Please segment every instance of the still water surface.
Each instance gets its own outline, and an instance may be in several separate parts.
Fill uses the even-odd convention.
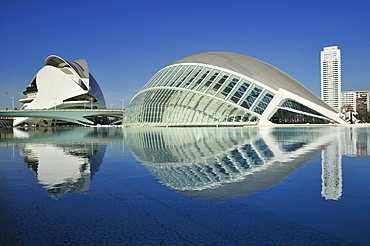
[[[370,128],[364,127],[351,128],[347,127],[209,128],[93,128],[71,127],[64,128],[0,129],[0,235],[4,245],[216,245],[370,245]]]

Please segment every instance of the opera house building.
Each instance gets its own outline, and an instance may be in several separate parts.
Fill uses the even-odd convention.
[[[172,63],[156,73],[138,93],[134,96],[126,110],[122,122],[123,126],[235,126],[258,125],[291,124],[346,124],[335,110],[290,76],[276,68],[262,61],[243,55],[225,52],[207,52],[189,56]]]
[[[75,61],[69,62],[57,56],[52,55],[45,60],[44,65],[33,78],[24,93],[27,97],[18,101],[23,104],[21,110],[57,109],[106,109],[104,96],[98,84],[94,78],[89,72],[88,64],[83,58]],[[81,124],[77,117],[73,116],[71,118],[67,113],[57,119],[48,117],[16,117],[13,124],[15,126],[23,124],[30,125],[48,126],[64,124]],[[89,122],[96,121],[92,115]]]

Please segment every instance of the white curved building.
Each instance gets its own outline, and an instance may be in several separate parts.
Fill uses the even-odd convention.
[[[271,65],[247,56],[225,52],[207,52],[189,56],[179,60],[163,68],[153,76],[140,92],[135,95],[125,112],[123,126],[194,126],[253,125],[293,124],[310,123],[314,124],[345,123],[336,111],[298,82],[288,75]]]
[[[34,109],[106,109],[104,96],[98,84],[94,78],[89,72],[88,64],[83,58],[72,62],[69,62],[57,56],[52,55],[47,58],[44,63],[44,67],[36,74],[29,85],[24,92],[27,97],[18,101],[24,104],[22,108],[27,110]],[[31,118],[15,118],[14,125],[26,124],[31,125],[51,125],[67,123],[59,120],[47,118]]]

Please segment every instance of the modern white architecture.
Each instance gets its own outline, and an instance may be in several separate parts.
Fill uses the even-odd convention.
[[[340,112],[341,108],[341,64],[341,53],[337,46],[332,46],[328,47],[324,47],[323,51],[321,51],[321,97],[324,101],[338,112]]]
[[[21,110],[60,109],[106,109],[105,100],[102,92],[98,84],[94,78],[90,73],[86,60],[81,59],[71,62],[69,62],[57,56],[52,55],[47,58],[44,63],[44,67],[36,74],[24,92],[27,97],[18,101],[24,104]],[[60,124],[78,123],[79,121],[72,120],[70,121],[66,120],[66,116],[64,120],[59,120],[47,117],[43,118],[37,117],[17,117],[14,121],[14,127],[21,124],[45,126]],[[91,116],[89,120],[96,123],[96,116]]]
[[[301,84],[285,73],[266,63],[250,57],[238,54],[225,52],[207,52],[189,56],[179,60],[165,67],[155,74],[142,89],[134,97],[125,112],[122,124],[126,126],[234,126],[257,125],[290,124],[303,124],[310,123],[314,124],[345,123],[335,110]]]

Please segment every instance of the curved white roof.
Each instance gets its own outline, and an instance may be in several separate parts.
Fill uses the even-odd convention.
[[[284,89],[315,103],[333,112],[336,112],[332,108],[300,83],[282,71],[266,63],[251,57],[243,55],[227,52],[206,52],[189,56],[176,61],[170,64],[171,65],[186,63],[192,63],[207,64],[231,70],[256,80],[264,84],[277,91],[280,88]]]
[[[69,62],[60,57],[55,55],[50,55],[52,56],[47,57],[44,63],[44,66],[50,65],[56,67],[60,68],[63,67],[72,67],[78,74],[81,78],[89,78],[89,69],[86,60],[82,59],[77,60],[72,62]]]

